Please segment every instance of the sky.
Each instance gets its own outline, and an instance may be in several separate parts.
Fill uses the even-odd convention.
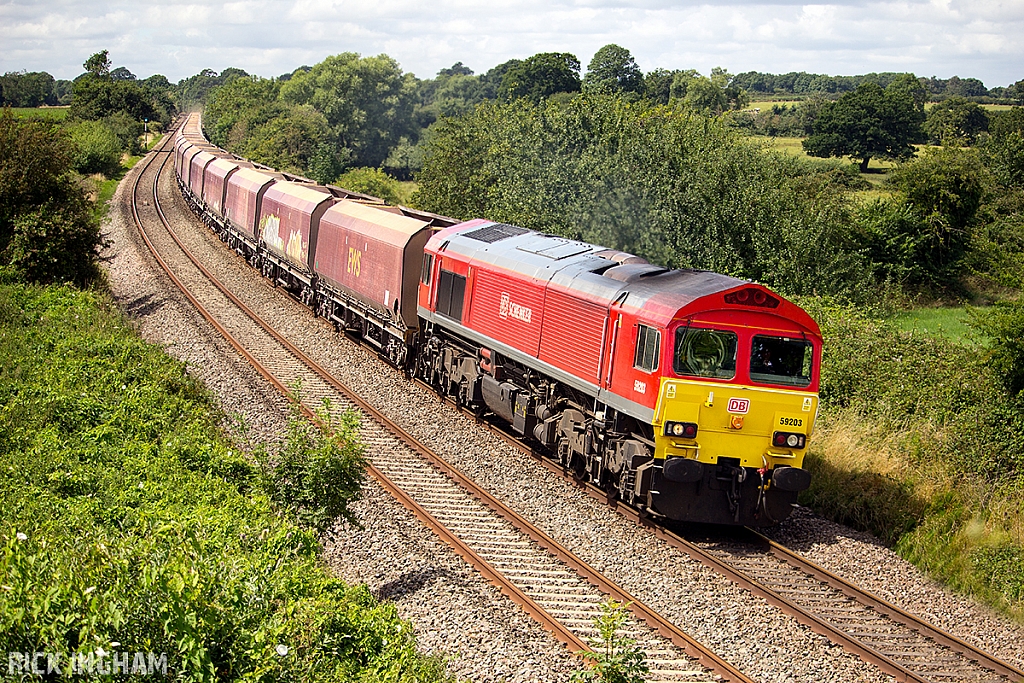
[[[175,82],[209,68],[218,72],[231,65],[264,77],[277,76],[345,51],[367,56],[386,53],[419,78],[432,78],[439,69],[461,62],[479,74],[511,58],[524,58],[543,51],[575,53],[585,69],[597,49],[612,42],[628,49],[644,73],[656,68],[697,70],[707,75],[715,65],[734,73],[753,71],[776,73],[799,71],[837,75],[909,71],[921,76],[978,78],[991,88],[1024,79],[1024,0],[900,0],[889,2],[843,0],[830,4],[804,4],[798,1],[733,0],[711,3],[682,0],[431,0],[198,0],[191,2],[139,0],[0,0],[0,71],[45,71],[68,80],[82,73],[82,63],[93,53],[106,49],[114,66],[124,66],[141,79],[159,72]]]

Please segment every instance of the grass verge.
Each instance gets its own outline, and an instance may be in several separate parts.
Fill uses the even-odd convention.
[[[294,512],[275,505],[260,486],[264,474],[219,433],[219,417],[206,391],[186,374],[183,365],[140,339],[101,294],[62,287],[43,288],[6,282],[0,285],[0,463],[5,475],[0,483],[0,648],[10,652],[90,653],[166,653],[169,674],[180,680],[314,681],[369,680],[410,681],[444,680],[443,662],[417,654],[409,626],[398,619],[393,606],[375,600],[364,587],[351,587],[331,577],[321,564],[316,534],[293,523]]]
[[[895,322],[870,318],[851,308],[806,299],[803,303],[821,324],[826,343],[821,386],[822,418],[806,463],[813,475],[812,486],[800,499],[829,518],[871,531],[937,580],[976,597],[1024,622],[1024,492],[1024,405],[1006,390],[980,348],[912,326],[904,330]]]

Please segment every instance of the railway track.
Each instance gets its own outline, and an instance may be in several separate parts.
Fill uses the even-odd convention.
[[[980,683],[1024,682],[1024,671],[862,589],[751,529],[742,529],[738,538],[693,540],[687,533],[671,529],[629,507],[609,500],[606,492],[590,483],[580,483],[559,465],[492,422],[477,420],[514,447],[531,456],[555,474],[582,488],[595,499],[608,503],[633,522],[648,528],[659,538],[790,615],[805,625],[898,680],[916,683],[938,683],[969,681]],[[469,410],[462,410],[467,416],[475,417]],[[455,400],[445,399],[457,408]]]
[[[628,604],[633,617],[624,634],[645,650],[652,681],[746,681],[750,679],[608,579],[482,489],[340,383],[248,307],[197,260],[175,234],[160,205],[158,183],[169,159],[166,142],[161,152],[150,155],[132,187],[132,212],[137,228],[159,265],[207,321],[265,378],[283,394],[299,401],[301,409],[312,419],[317,419],[316,408],[328,402],[334,414],[352,410],[362,416],[361,441],[365,444],[371,475],[476,569],[564,643],[575,650],[588,650],[587,640],[597,636],[593,623],[607,597]],[[153,182],[150,199],[139,198],[146,178]]]

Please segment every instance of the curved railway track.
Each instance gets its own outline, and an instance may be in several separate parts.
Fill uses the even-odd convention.
[[[448,397],[449,403],[561,477],[586,491],[591,497],[609,504],[630,520],[649,529],[659,538],[790,615],[803,624],[900,681],[919,683],[938,683],[968,681],[983,683],[1024,683],[1024,672],[957,637],[843,579],[752,529],[743,529],[737,537],[694,540],[687,533],[669,528],[609,498],[605,491],[590,483],[581,483],[561,466],[525,444],[498,425],[478,418]]]
[[[170,157],[166,148],[169,135],[160,151],[151,154],[132,185],[132,213],[135,224],[155,260],[198,311],[269,383],[298,404],[308,418],[320,421],[314,407],[329,402],[333,414],[355,410],[362,419],[360,434],[370,461],[368,471],[378,482],[475,568],[555,636],[574,650],[589,650],[585,641],[597,635],[592,623],[606,597],[627,603],[634,617],[624,635],[636,641],[646,653],[652,681],[700,681],[723,680],[743,682],[752,680],[626,592],[481,488],[339,382],[250,309],[197,260],[175,234],[159,203],[158,183]],[[151,199],[139,199],[145,177],[152,179]],[[299,398],[291,388],[301,387]]]

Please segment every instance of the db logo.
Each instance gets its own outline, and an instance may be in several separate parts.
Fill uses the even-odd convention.
[[[749,399],[737,398],[730,398],[728,404],[727,410],[729,413],[740,414],[744,414],[748,413],[750,405]]]

